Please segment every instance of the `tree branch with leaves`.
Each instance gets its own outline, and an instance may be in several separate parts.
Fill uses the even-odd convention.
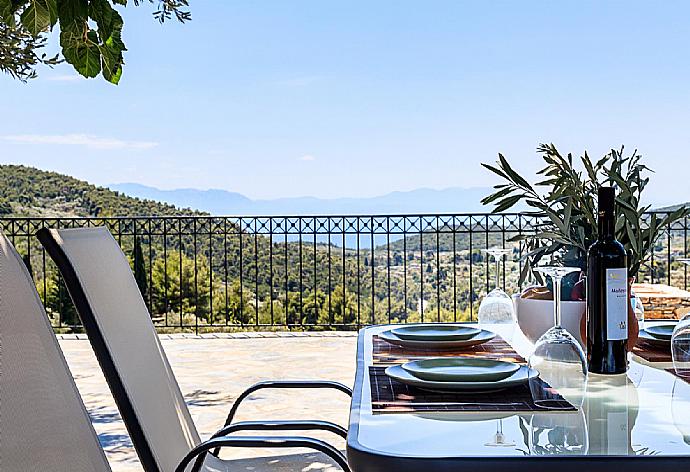
[[[37,76],[37,66],[44,65],[52,67],[64,60],[73,66],[78,73],[88,79],[100,75],[109,82],[117,85],[122,75],[124,62],[123,53],[127,50],[122,38],[124,22],[115,6],[127,6],[127,0],[0,0],[0,70],[18,80],[25,82]],[[132,0],[135,7],[145,3],[155,4],[154,18],[161,23],[173,18],[181,22],[191,21],[191,14],[188,9],[188,0]],[[61,53],[54,56],[48,56],[42,51],[48,45],[48,33],[58,28],[60,32],[59,39]]]
[[[495,204],[494,213],[506,211],[521,202],[530,207],[528,214],[538,217],[539,222],[534,233],[517,235],[511,240],[525,242],[527,249],[520,284],[531,274],[540,281],[539,275],[533,273],[533,268],[546,257],[585,269],[587,248],[598,238],[597,203],[595,198],[600,185],[613,185],[617,190],[615,235],[629,253],[629,274],[634,277],[651,254],[655,242],[663,230],[678,220],[690,214],[690,208],[680,208],[674,211],[661,213],[649,213],[650,206],[641,204],[641,198],[652,171],[641,162],[642,157],[636,150],[625,156],[623,147],[611,150],[599,160],[593,161],[586,152],[579,159],[581,169],[577,168],[572,154],[562,155],[553,144],[540,144],[537,149],[546,165],[536,173],[541,179],[533,185],[516,172],[502,154],[495,165],[481,164],[486,168],[503,179],[504,183],[494,186],[495,192],[483,199],[482,204]]]

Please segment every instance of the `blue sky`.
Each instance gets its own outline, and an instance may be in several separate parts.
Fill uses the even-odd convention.
[[[147,7],[125,9],[126,72],[119,86],[78,79],[67,65],[40,71],[40,78],[25,85],[0,75],[0,163],[21,163],[63,172],[98,183],[137,182],[162,188],[221,188],[260,198],[312,195],[321,197],[368,196],[423,187],[484,186],[496,181],[478,165],[502,152],[521,170],[529,174],[540,164],[534,150],[539,142],[554,142],[563,150],[601,155],[611,146],[637,147],[655,171],[648,198],[655,205],[689,200],[687,163],[690,139],[690,2],[578,2],[344,1],[249,1],[192,0],[192,23],[157,25]]]

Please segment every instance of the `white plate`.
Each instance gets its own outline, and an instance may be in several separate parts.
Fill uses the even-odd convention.
[[[465,340],[439,341],[431,341],[427,340],[423,341],[401,339],[389,330],[378,334],[378,336],[382,339],[392,344],[406,348],[423,349],[461,349],[482,344],[494,338],[496,334],[486,330],[482,330],[475,336],[469,339]]]
[[[522,366],[517,372],[508,378],[493,382],[451,382],[429,381],[420,379],[405,371],[400,365],[388,367],[385,371],[386,375],[399,382],[426,390],[447,392],[448,391],[463,392],[461,391],[482,392],[502,390],[507,388],[526,383],[531,378],[537,378],[538,372],[534,369],[530,369],[526,366]]]

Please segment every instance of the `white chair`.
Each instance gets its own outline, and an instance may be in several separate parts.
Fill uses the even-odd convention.
[[[7,238],[0,232],[0,470],[8,472],[109,472],[110,468],[51,327],[33,282],[23,261]]]
[[[324,421],[231,422],[240,401],[252,392],[264,388],[335,388],[351,395],[351,389],[334,382],[263,382],[248,389],[234,404],[224,427],[207,442],[201,441],[155,330],[151,317],[138,288],[127,259],[117,242],[105,227],[93,228],[39,230],[37,236],[60,270],[142,464],[146,472],[197,471],[231,471],[233,465],[217,456],[219,447],[260,447],[309,448],[325,453],[344,470],[349,470],[345,456],[334,447],[322,441],[306,437],[229,437],[232,432],[247,430],[304,430],[323,429],[346,438],[347,431],[338,425]]]

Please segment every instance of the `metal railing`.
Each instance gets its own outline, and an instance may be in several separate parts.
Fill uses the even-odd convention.
[[[518,292],[524,244],[509,242],[514,235],[535,231],[540,221],[532,215],[516,214],[474,214],[258,217],[220,217],[0,218],[0,228],[15,244],[31,271],[55,329],[80,330],[79,321],[59,273],[34,236],[37,229],[100,226],[108,227],[130,260],[139,287],[157,327],[162,330],[209,331],[251,329],[356,329],[367,324],[427,321],[475,321],[479,299],[493,287],[493,266],[481,250],[495,245],[514,249],[502,266],[501,283],[510,294]],[[643,281],[687,287],[687,266],[675,262],[675,258],[688,256],[688,218],[684,219],[663,230],[652,254],[637,277]]]

